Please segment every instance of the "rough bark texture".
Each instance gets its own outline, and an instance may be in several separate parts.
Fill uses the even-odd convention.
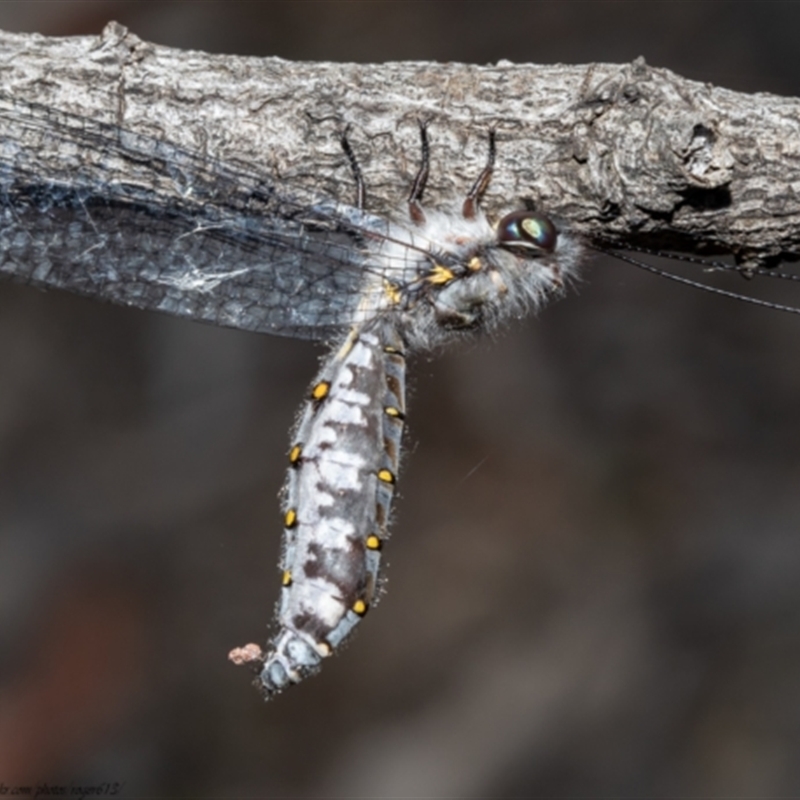
[[[159,137],[215,158],[255,163],[268,173],[346,200],[352,196],[352,180],[337,137],[347,126],[368,183],[368,207],[384,213],[402,204],[418,160],[418,120],[431,122],[432,168],[427,203],[463,196],[485,160],[487,130],[494,127],[498,136],[499,162],[485,203],[490,211],[526,198],[583,234],[609,241],[735,253],[740,264],[758,265],[800,250],[800,101],[765,94],[747,95],[683,79],[668,70],[650,68],[642,59],[626,65],[544,66],[501,62],[494,66],[408,62],[373,65],[299,62],[183,51],[147,44],[114,22],[98,37],[56,38],[0,33],[2,91],[16,98],[86,116]]]

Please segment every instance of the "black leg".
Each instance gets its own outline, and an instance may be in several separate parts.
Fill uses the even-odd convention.
[[[425,219],[425,215],[420,202],[429,176],[429,147],[427,135],[426,124],[422,122],[419,123],[421,142],[421,150],[422,158],[420,166],[413,183],[408,201],[409,205],[409,212],[412,219],[415,223],[420,224],[424,223]]]
[[[363,210],[365,205],[365,186],[363,176],[357,159],[347,137],[348,130],[346,129],[342,134],[340,140],[341,146],[350,164],[356,186],[355,199],[355,205],[359,210]]]
[[[492,176],[496,153],[495,140],[495,131],[490,129],[489,136],[489,151],[486,164],[475,183],[469,192],[463,204],[462,213],[465,218],[470,219],[474,218],[483,195],[487,188]]]

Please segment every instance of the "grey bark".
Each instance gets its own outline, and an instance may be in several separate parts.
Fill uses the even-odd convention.
[[[429,121],[432,146],[431,179],[426,199],[431,204],[463,196],[485,162],[487,130],[497,130],[499,162],[485,202],[490,213],[527,199],[580,233],[595,239],[734,253],[741,264],[754,265],[800,251],[800,101],[767,94],[749,95],[687,80],[665,69],[653,69],[641,59],[626,65],[545,66],[502,62],[492,66],[414,62],[375,64],[312,63],[183,51],[146,43],[118,24],[110,23],[99,37],[54,38],[0,32],[0,72],[3,93],[22,100],[85,116],[158,137],[216,159],[248,162],[276,178],[348,201],[353,195],[352,178],[337,137],[347,127],[368,186],[368,207],[384,214],[402,205],[419,158],[418,121]]]

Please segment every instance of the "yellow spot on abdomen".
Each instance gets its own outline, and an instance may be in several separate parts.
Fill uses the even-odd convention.
[[[366,547],[371,550],[380,550],[382,545],[380,538],[376,535],[372,534],[367,537],[366,542]]]
[[[293,447],[290,452],[289,457],[290,464],[295,465],[299,462],[302,452],[302,447],[298,444]]]
[[[401,411],[395,407],[391,406],[387,406],[384,410],[387,415],[391,417],[400,418],[404,417]]]
[[[295,509],[290,509],[286,512],[284,520],[284,524],[286,528],[290,528],[294,527],[297,523],[297,515]]]
[[[366,613],[367,609],[367,605],[363,600],[359,599],[353,604],[352,609],[357,615],[362,616]]]
[[[322,381],[313,387],[311,394],[313,399],[319,401],[325,398],[329,392],[330,388],[330,383],[327,381]]]
[[[287,587],[291,585],[292,581],[292,576],[290,570],[285,570],[282,575],[281,582],[283,587]]]
[[[477,256],[473,256],[470,260],[467,265],[469,270],[474,271],[479,271],[483,266],[482,262]]]
[[[393,484],[395,481],[395,477],[391,471],[387,469],[382,469],[378,471],[377,475],[380,480],[386,483]]]
[[[322,658],[327,657],[331,655],[332,649],[330,645],[326,642],[316,642],[316,648],[317,652]]]

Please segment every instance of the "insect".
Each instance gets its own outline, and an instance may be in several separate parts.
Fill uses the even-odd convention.
[[[233,661],[263,663],[259,682],[268,696],[315,669],[345,638],[372,604],[378,580],[378,567],[397,470],[405,407],[405,358],[410,350],[432,348],[461,336],[490,330],[560,292],[576,268],[579,246],[568,237],[561,237],[545,215],[525,210],[510,211],[493,227],[480,209],[479,201],[491,178],[495,157],[494,135],[490,133],[488,161],[457,212],[429,212],[421,202],[429,172],[429,148],[426,127],[421,127],[422,160],[408,199],[409,227],[393,224],[383,236],[368,242],[364,256],[365,278],[361,291],[364,319],[356,322],[323,366],[313,386],[294,435],[284,501],[283,591],[278,611],[279,630],[266,655],[254,644],[232,652]],[[342,140],[356,179],[356,207],[361,211],[364,194],[363,180],[348,141]]]
[[[494,170],[495,138],[490,132],[487,162],[458,209],[427,210],[422,202],[429,171],[428,129],[420,127],[421,159],[402,222],[381,218],[365,211],[365,188],[357,160],[346,137],[341,140],[355,180],[355,203],[349,206],[326,198],[295,196],[252,172],[213,162],[169,144],[101,124],[4,99],[0,104],[0,272],[13,280],[69,290],[118,302],[245,329],[332,342],[332,351],[312,385],[293,435],[283,505],[284,535],[277,631],[266,651],[254,644],[233,650],[232,661],[257,667],[259,688],[268,697],[316,670],[350,633],[375,600],[380,560],[397,473],[405,412],[405,363],[407,354],[490,331],[561,293],[581,261],[582,245],[543,214],[527,209],[511,209],[492,226],[479,205]],[[38,148],[53,152],[57,165],[48,175],[36,174],[32,154]],[[121,172],[141,180],[119,180]]]

